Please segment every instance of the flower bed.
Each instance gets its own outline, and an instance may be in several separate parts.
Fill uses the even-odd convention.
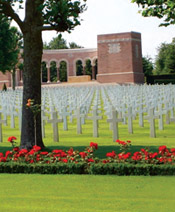
[[[157,152],[151,152],[146,148],[139,151],[133,153],[133,154],[129,151],[131,147],[131,141],[126,141],[117,140],[116,143],[120,145],[121,152],[117,153],[114,151],[106,153],[106,159],[101,159],[94,157],[94,153],[98,148],[98,144],[91,142],[89,146],[82,152],[80,152],[71,148],[69,150],[65,151],[58,149],[53,150],[52,152],[42,151],[40,147],[35,145],[31,150],[24,149],[20,149],[15,146],[15,142],[16,138],[13,136],[8,138],[8,141],[13,145],[13,151],[6,151],[6,154],[0,153],[0,173],[27,173],[60,174],[106,174],[129,175],[175,175],[175,148],[168,149],[166,146],[160,146]]]

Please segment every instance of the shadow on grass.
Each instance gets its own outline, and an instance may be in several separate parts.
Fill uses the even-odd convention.
[[[114,145],[112,146],[100,146],[95,152],[95,156],[99,158],[105,158],[107,152],[111,152],[114,151],[119,154],[119,153],[123,151],[121,151],[119,146]],[[50,152],[55,149],[61,149],[65,151],[71,148],[67,146],[48,146],[42,151],[48,151]],[[139,151],[143,148],[145,148],[145,146],[131,146],[131,148],[127,151],[125,152],[131,152],[132,154],[137,151]],[[159,146],[147,146],[148,150],[152,152],[158,152],[158,150]],[[74,150],[83,151],[88,147],[86,146],[74,146],[73,148]],[[0,152],[2,152],[4,153],[9,150],[11,151],[12,149],[12,147],[0,147]]]
[[[99,158],[104,158],[106,157],[106,153],[114,151],[119,154],[119,153],[123,151],[121,151],[119,146],[118,146],[112,145],[114,146],[100,146],[95,152],[95,156]],[[126,152],[130,152],[133,153],[137,151],[139,151],[143,148],[145,149],[146,147],[149,151],[154,152],[158,152],[158,150],[159,146],[151,146],[147,147],[143,146],[131,146],[131,148]],[[44,149],[47,151],[51,151],[55,149],[61,149],[65,151],[66,150],[70,149],[69,147],[65,146],[56,147],[54,146],[49,146]],[[88,147],[86,146],[74,146],[73,148],[74,150],[83,151]]]

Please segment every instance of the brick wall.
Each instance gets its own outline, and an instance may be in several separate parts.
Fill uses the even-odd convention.
[[[142,64],[141,41],[141,33],[130,32],[128,33],[122,33],[102,35],[98,35],[98,70],[97,81],[101,82],[132,83],[144,83],[144,78],[142,68]]]

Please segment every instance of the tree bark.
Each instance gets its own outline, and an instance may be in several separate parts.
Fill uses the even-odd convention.
[[[33,99],[35,104],[41,105],[41,67],[42,51],[43,47],[41,30],[38,30],[38,26],[41,25],[42,19],[41,21],[42,16],[39,12],[35,12],[37,11],[35,7],[37,6],[35,1],[27,1],[26,10],[27,11],[25,21],[24,19],[25,24],[25,28],[23,28],[24,48],[24,60],[23,83],[23,97],[22,120],[21,142],[20,149],[24,148],[29,149],[35,144],[35,141],[34,116],[30,108],[27,108],[26,106],[28,99]],[[36,117],[36,140],[37,138],[36,144],[41,147],[45,147],[42,140],[41,125],[41,112],[39,112]]]
[[[12,71],[12,89],[15,90],[16,85],[16,81],[15,76],[16,78],[16,72],[15,67]]]
[[[21,143],[21,148],[25,148],[30,149],[34,144],[35,146],[35,140],[34,117],[32,112],[31,109],[26,107],[26,106],[28,99],[33,99],[35,104],[37,104],[41,105],[41,69],[42,47],[42,41],[41,32],[31,30],[26,33],[24,33],[24,65],[25,63],[23,74],[23,103],[22,114],[23,112],[22,121]],[[37,142],[36,144],[42,147],[44,147],[43,140],[42,142],[41,127],[41,113],[40,111],[37,115],[36,122],[36,132],[37,132],[36,136]]]

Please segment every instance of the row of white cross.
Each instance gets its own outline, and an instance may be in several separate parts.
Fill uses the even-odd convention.
[[[63,128],[66,132],[68,129],[68,124],[67,117],[71,123],[74,117],[77,121],[77,134],[82,134],[82,124],[85,124],[85,120],[88,119],[92,120],[93,124],[93,137],[99,137],[98,129],[99,129],[98,121],[105,118],[98,114],[100,114],[104,109],[104,112],[107,117],[107,122],[110,123],[110,128],[113,132],[113,139],[114,141],[119,138],[118,123],[128,124],[128,132],[133,134],[133,120],[139,117],[139,126],[144,128],[144,120],[149,120],[150,128],[150,137],[156,137],[155,119],[158,119],[159,125],[159,131],[164,129],[163,115],[166,115],[166,124],[168,124],[172,121],[175,121],[174,115],[175,103],[175,85],[156,85],[152,86],[144,85],[130,85],[126,86],[112,85],[101,86],[61,87],[47,88],[42,88],[42,136],[45,137],[45,121],[52,123],[53,129],[53,137],[54,141],[59,141],[58,123],[63,122]],[[6,92],[0,92],[0,142],[2,142],[2,124],[7,125],[7,117],[10,117],[10,124],[11,128],[15,128],[15,117],[18,116],[19,124],[19,128],[21,131],[22,103],[22,90],[20,89],[15,91],[9,90]]]

